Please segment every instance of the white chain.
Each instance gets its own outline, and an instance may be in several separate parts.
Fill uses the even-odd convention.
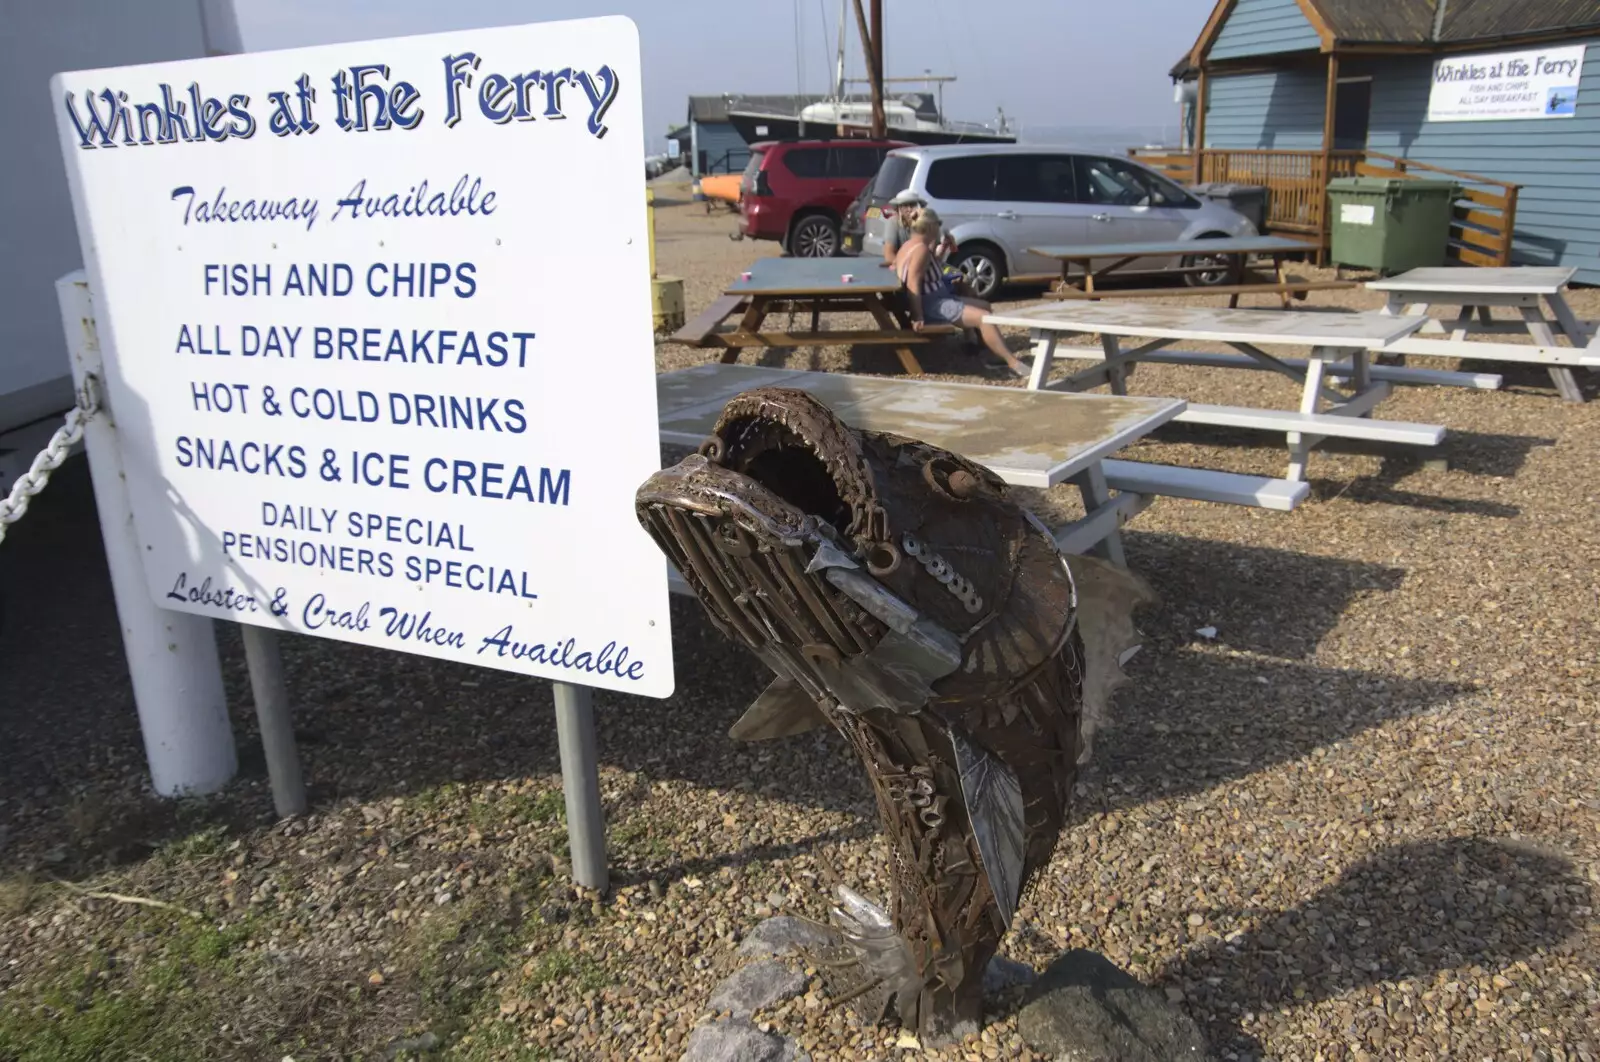
[[[18,478],[7,497],[0,499],[0,543],[4,540],[8,527],[22,518],[27,511],[31,499],[42,491],[49,481],[51,473],[62,465],[77,442],[82,439],[85,423],[99,411],[98,381],[91,374],[77,394],[77,404],[67,412],[63,425],[57,429],[45,447],[34,459],[28,471]]]

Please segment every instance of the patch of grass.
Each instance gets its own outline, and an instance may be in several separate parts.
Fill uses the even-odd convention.
[[[527,977],[527,985],[531,988],[541,988],[557,982],[575,978],[580,989],[584,991],[598,990],[612,983],[612,976],[603,966],[586,956],[560,947],[555,947],[544,952],[532,964],[532,968]]]
[[[465,788],[458,782],[445,782],[435,787],[421,791],[406,800],[410,809],[427,814],[439,813],[452,804],[459,802]]]
[[[491,833],[515,823],[530,823],[540,825],[562,822],[565,813],[564,796],[559,789],[536,794],[520,793],[507,793],[491,798],[465,799],[464,787],[457,783],[447,783],[412,797],[411,808],[426,814],[444,813],[454,807],[458,814],[464,804],[467,821],[484,833]]]
[[[0,1058],[10,1062],[97,1062],[108,1059],[217,1057],[206,1045],[213,1044],[226,1017],[226,1001],[247,990],[237,957],[239,945],[254,932],[249,922],[219,927],[184,917],[151,913],[133,915],[97,942],[85,953],[65,957],[9,990],[7,1005],[0,1009]],[[128,939],[159,937],[162,947],[132,963],[121,957]]]
[[[533,822],[543,824],[558,823],[565,819],[565,801],[563,793],[559,790],[548,790],[537,795],[528,803],[527,817]]]
[[[483,897],[465,900],[450,907],[437,909],[413,930],[409,963],[417,973],[421,1025],[447,1043],[465,1029],[486,994],[488,974],[512,965],[513,953],[522,925],[514,909],[503,903]]]
[[[523,1045],[514,1025],[504,1022],[490,1020],[478,1026],[458,1043],[448,1056],[456,1062],[544,1062],[551,1062],[556,1056],[550,1048]]]
[[[671,854],[671,847],[667,839],[650,824],[642,819],[635,818],[617,826],[611,833],[612,838],[617,845],[656,860],[665,859]]]
[[[221,855],[226,847],[228,835],[226,825],[211,825],[190,833],[163,846],[159,854],[163,861],[169,864],[188,862]]]
[[[0,918],[17,917],[26,913],[37,899],[39,894],[38,884],[31,874],[23,873],[0,880]]]

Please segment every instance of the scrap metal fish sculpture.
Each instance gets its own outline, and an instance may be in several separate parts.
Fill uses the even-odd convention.
[[[977,1030],[982,976],[1032,877],[1051,858],[1092,732],[1134,642],[1132,606],[1154,597],[1139,579],[1112,565],[1063,555],[1045,526],[1013,501],[998,476],[960,456],[910,438],[851,429],[808,392],[761,387],[732,398],[697,453],[646,480],[636,494],[636,514],[725,635],[748,646],[778,676],[730,731],[735,740],[757,740],[797,734],[827,722],[844,735],[868,771],[892,855],[888,911],[840,885],[832,916],[878,1002],[877,1013],[938,1042]]]

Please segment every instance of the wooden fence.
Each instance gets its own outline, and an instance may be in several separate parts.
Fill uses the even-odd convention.
[[[1458,182],[1463,189],[1456,203],[1450,237],[1450,258],[1470,266],[1510,265],[1518,185],[1369,151],[1334,151],[1325,157],[1321,151],[1235,150],[1208,149],[1199,153],[1197,177],[1195,154],[1174,149],[1130,149],[1129,155],[1183,183],[1230,182],[1261,185],[1267,187],[1266,225],[1267,231],[1312,235],[1325,247],[1328,233],[1328,181],[1341,177],[1364,176],[1410,179],[1448,179]]]

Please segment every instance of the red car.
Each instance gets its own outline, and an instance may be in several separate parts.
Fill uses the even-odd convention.
[[[887,151],[912,145],[897,141],[862,139],[766,141],[751,145],[751,158],[741,178],[739,232],[744,238],[781,240],[787,253],[799,257],[829,257],[839,254],[841,221],[846,211],[865,185],[873,179]]]

